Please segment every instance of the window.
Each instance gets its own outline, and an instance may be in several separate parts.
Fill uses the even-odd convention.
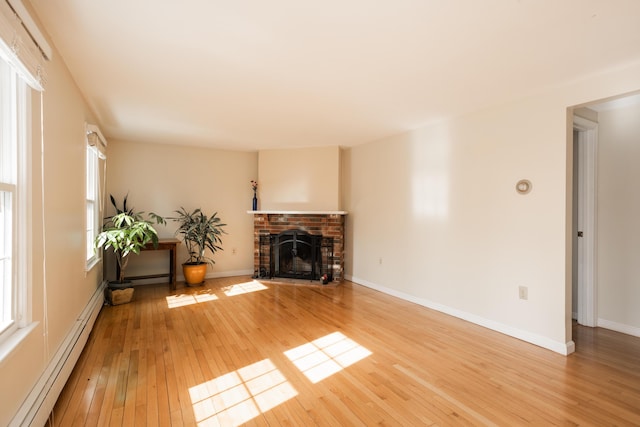
[[[26,162],[26,121],[28,110],[28,91],[26,85],[9,64],[0,55],[0,339],[6,337],[17,327],[22,315],[23,308],[20,303],[26,284],[24,264],[26,251],[17,243],[24,237],[26,185],[24,181]]]
[[[87,267],[90,268],[95,261],[96,255],[93,243],[97,234],[98,221],[97,190],[97,180],[98,158],[96,150],[88,144],[86,156],[86,225],[87,229],[86,234],[86,253]]]
[[[32,202],[31,183],[33,177],[31,159],[31,131],[42,128],[41,122],[33,126],[32,117],[38,117],[42,120],[42,98],[31,97],[36,93],[43,92],[46,81],[46,59],[51,59],[52,51],[35,23],[20,0],[0,1],[0,363],[37,324],[31,321],[30,304],[30,292],[33,270],[31,266],[33,242],[31,232]],[[41,109],[34,114],[31,103],[34,99],[34,109]]]
[[[101,224],[101,218],[103,214],[103,199],[102,194],[104,187],[100,182],[105,179],[104,169],[106,158],[103,153],[106,144],[98,128],[92,125],[87,125],[86,175],[86,269],[89,270],[100,260],[100,253],[95,251],[94,246],[94,241],[99,231]]]

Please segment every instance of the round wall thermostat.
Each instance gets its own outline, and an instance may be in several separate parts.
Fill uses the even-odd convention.
[[[518,193],[524,195],[524,194],[528,194],[531,190],[532,189],[532,185],[530,181],[525,179],[521,179],[523,180],[518,181],[515,188]]]

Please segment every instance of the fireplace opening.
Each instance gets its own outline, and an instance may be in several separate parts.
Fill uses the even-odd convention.
[[[315,279],[320,276],[316,273],[320,271],[320,242],[322,236],[312,235],[302,231],[293,230],[295,231],[286,231],[274,236],[273,248],[274,264],[275,269],[274,276],[288,278]]]
[[[259,277],[270,277],[289,278],[307,280],[320,280],[325,274],[328,281],[333,280],[332,264],[333,254],[333,238],[324,237],[320,235],[311,234],[305,231],[297,229],[284,231],[278,234],[261,235],[260,254],[260,264]],[[268,259],[268,266],[265,264]]]

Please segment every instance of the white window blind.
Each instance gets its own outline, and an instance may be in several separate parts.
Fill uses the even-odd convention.
[[[19,0],[0,0],[0,56],[17,71],[27,84],[37,90],[42,91],[46,83],[45,60],[51,58],[51,49],[22,4]]]

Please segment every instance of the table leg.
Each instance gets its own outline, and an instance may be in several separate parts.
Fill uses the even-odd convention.
[[[174,245],[170,250],[170,279],[171,281],[170,286],[170,290],[173,291],[176,289],[176,246]]]

